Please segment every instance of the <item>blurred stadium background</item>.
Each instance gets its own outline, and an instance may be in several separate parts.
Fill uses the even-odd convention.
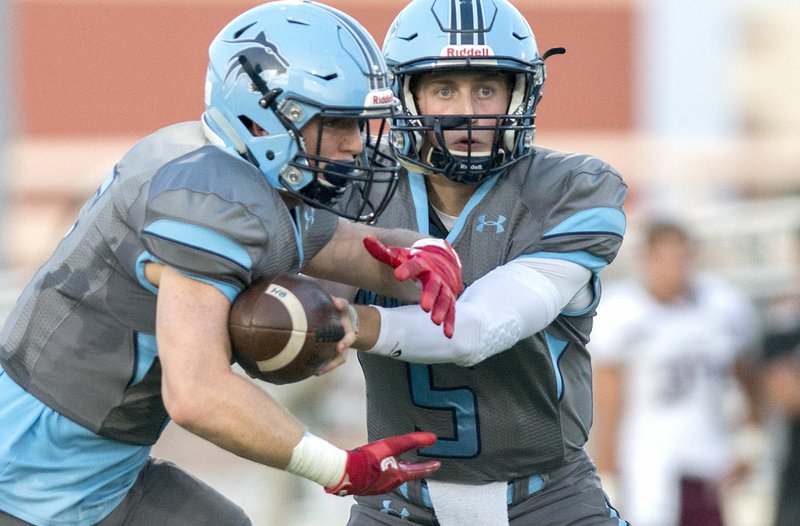
[[[734,279],[763,307],[788,292],[786,283],[799,283],[794,255],[796,239],[790,234],[800,226],[800,83],[800,4],[791,0],[515,0],[533,27],[541,50],[564,45],[569,53],[548,60],[549,76],[539,113],[537,143],[555,148],[593,153],[615,165],[629,182],[629,234],[618,261],[609,269],[607,280],[630,271],[636,263],[626,256],[638,242],[637,225],[641,218],[661,213],[687,218],[703,242],[702,263]],[[202,112],[207,43],[230,18],[260,2],[235,0],[0,0],[0,320],[4,319],[20,288],[68,229],[81,203],[90,195],[121,154],[140,137],[166,124],[197,118]],[[250,513],[256,526],[345,524],[350,501],[326,496],[314,485],[237,458],[171,425],[155,452],[178,462],[234,499]],[[314,430],[347,448],[365,440],[362,383],[355,359],[328,377],[270,390]],[[732,526],[755,526],[768,523],[773,475],[771,444],[752,444],[763,452],[763,468],[730,494],[728,512]],[[403,0],[327,0],[360,20],[380,43],[395,13],[407,3]]]

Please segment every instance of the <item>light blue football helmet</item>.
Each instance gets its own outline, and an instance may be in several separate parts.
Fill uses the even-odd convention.
[[[353,220],[372,222],[385,208],[396,186],[399,165],[390,157],[380,152],[377,146],[397,103],[389,84],[388,70],[377,45],[365,29],[345,13],[323,4],[305,0],[286,0],[263,4],[243,13],[223,28],[210,45],[203,121],[208,136],[214,141],[220,141],[259,168],[273,187],[293,195],[312,206],[326,209]],[[332,126],[342,119],[355,119],[361,128],[366,147],[357,158],[344,161],[321,157],[319,151],[307,151],[300,130],[315,117]],[[335,202],[352,185],[347,212]],[[319,126],[318,144],[325,140],[325,126]],[[267,134],[253,134],[253,123]]]
[[[425,173],[439,173],[458,183],[476,184],[508,168],[530,154],[535,132],[535,111],[541,97],[546,74],[544,60],[547,56],[566,52],[563,48],[555,48],[540,56],[534,35],[528,22],[508,0],[413,0],[396,17],[384,41],[383,52],[393,76],[393,90],[401,102],[402,110],[392,120],[391,142],[400,161],[408,169]],[[459,70],[500,72],[513,76],[512,94],[506,114],[486,115],[419,115],[412,90],[412,79],[417,75],[433,72]],[[447,150],[442,132],[450,130],[488,130],[495,131],[493,144],[489,152],[458,152]],[[439,145],[422,154],[426,134],[434,134]],[[475,123],[476,118],[492,120],[493,124],[480,126]]]

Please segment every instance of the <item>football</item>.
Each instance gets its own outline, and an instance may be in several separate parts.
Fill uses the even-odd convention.
[[[336,308],[330,295],[312,279],[298,274],[284,274],[273,278],[263,278],[251,283],[233,302],[229,317],[229,330],[234,359],[250,377],[274,384],[286,384],[300,381],[313,375],[325,364],[337,354],[335,345],[344,335],[339,312]]]

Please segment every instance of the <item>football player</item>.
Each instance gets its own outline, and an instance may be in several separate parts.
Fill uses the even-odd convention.
[[[454,338],[448,339],[428,328],[413,306],[401,306],[402,300],[362,288],[356,300],[373,307],[360,307],[361,331],[356,344],[366,380],[368,431],[371,440],[424,428],[437,434],[437,443],[408,454],[407,459],[442,462],[437,473],[404,484],[386,495],[357,497],[349,524],[500,525],[624,524],[604,493],[594,465],[584,449],[592,417],[591,366],[586,347],[600,293],[599,274],[615,257],[624,236],[626,186],[612,166],[590,155],[565,153],[533,145],[535,113],[545,79],[544,59],[561,48],[540,55],[530,25],[507,0],[413,0],[398,14],[386,37],[383,49],[403,111],[392,119],[391,142],[404,169],[396,194],[377,224],[414,229],[449,241],[462,257],[466,290],[459,300]],[[406,251],[373,243],[370,250],[389,263],[404,259]]]
[[[604,394],[594,404],[597,424],[591,447],[600,473],[616,481],[619,503],[628,519],[638,526],[721,526],[725,524],[722,489],[741,481],[752,467],[750,460],[736,453],[736,433],[743,424],[757,425],[754,372],[761,330],[757,312],[749,300],[731,284],[694,266],[698,246],[686,227],[670,219],[661,218],[642,225],[642,245],[638,252],[639,276],[607,284],[604,302],[598,310],[595,331],[589,348],[595,363],[595,387]],[[726,410],[732,389],[738,389],[742,412]]]
[[[296,271],[371,287],[421,303],[450,334],[454,301],[462,286],[458,258],[446,243],[409,231],[381,230],[351,221],[373,222],[388,203],[397,180],[397,165],[376,150],[363,148],[391,114],[395,100],[380,49],[362,27],[345,14],[319,3],[278,1],[255,7],[233,20],[211,43],[203,119],[165,127],[132,147],[81,211],[75,225],[26,287],[0,334],[0,524],[138,524],[235,525],[251,523],[239,507],[174,465],[152,459],[148,453],[169,420],[239,456],[306,477],[339,494],[382,493],[411,478],[427,475],[439,466],[434,460],[412,465],[396,462],[395,454],[435,443],[432,433],[408,433],[346,452],[311,434],[254,383],[232,371],[227,325],[230,303],[242,289],[261,276]],[[362,240],[368,232],[389,245],[414,246],[394,273],[364,250]],[[345,220],[331,213],[338,198],[349,187],[362,196]],[[338,346],[345,350],[355,337],[346,302],[339,302],[347,332]]]

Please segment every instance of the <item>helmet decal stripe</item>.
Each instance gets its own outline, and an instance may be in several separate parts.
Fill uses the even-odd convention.
[[[365,72],[369,78],[371,89],[383,89],[389,87],[383,77],[373,74],[383,70],[384,68],[380,65],[383,59],[377,47],[369,46],[364,43],[370,42],[372,38],[362,28],[355,24],[353,20],[342,16],[338,11],[323,4],[315,4],[327,11],[340,22],[344,27],[352,35],[363,55],[370,70]]]
[[[450,0],[450,45],[485,45],[485,16],[482,0]]]
[[[474,29],[473,7],[472,2],[465,2],[459,1],[460,7],[459,12],[461,36],[461,45],[474,45],[474,33],[470,32]]]
[[[450,26],[449,31],[449,35],[450,45],[459,45],[460,35],[458,31],[459,24],[458,23],[459,13],[456,6],[456,2],[459,0],[450,0],[449,22]]]
[[[477,28],[479,32],[477,34],[477,45],[486,45],[485,39],[486,29],[484,19],[483,5],[481,0],[475,0],[475,15],[477,23]]]

